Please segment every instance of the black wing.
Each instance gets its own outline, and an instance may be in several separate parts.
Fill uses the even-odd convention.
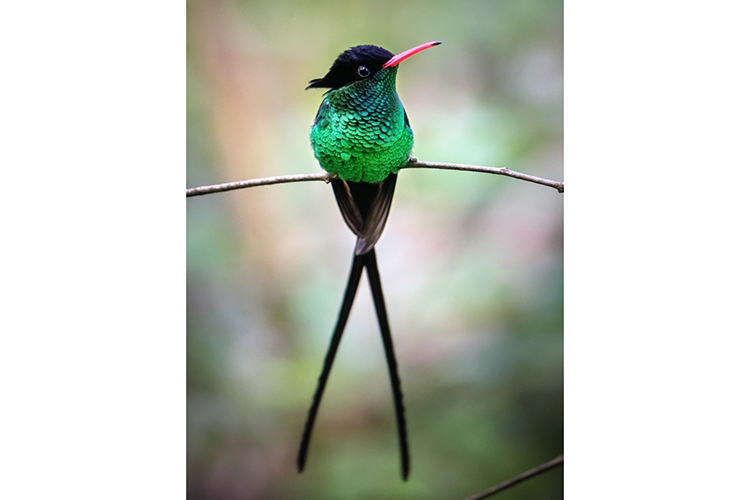
[[[363,255],[373,248],[383,233],[392,202],[397,178],[397,174],[391,174],[385,180],[378,183],[350,182],[337,179],[331,181],[338,206],[347,225],[358,238],[355,250],[355,255]]]

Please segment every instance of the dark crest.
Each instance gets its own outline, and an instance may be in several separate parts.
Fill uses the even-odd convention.
[[[340,54],[334,62],[326,75],[322,78],[310,80],[310,85],[305,89],[314,88],[324,88],[337,89],[358,81],[369,78],[382,68],[387,61],[392,58],[394,54],[384,48],[373,45],[360,45],[351,48]]]

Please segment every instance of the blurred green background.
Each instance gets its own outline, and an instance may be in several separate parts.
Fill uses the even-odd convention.
[[[418,169],[401,172],[387,228],[377,247],[382,280],[402,378],[412,456],[412,475],[406,484],[400,480],[395,419],[379,331],[365,278],[362,282],[320,411],[304,475],[296,473],[295,462],[298,443],[342,297],[355,239],[340,217],[330,186],[320,182],[277,185],[187,199],[187,451],[188,498],[195,499],[460,499],[555,457],[563,451],[562,278],[562,196],[551,188],[487,174]],[[376,44],[396,53],[432,39],[444,43],[402,63],[396,84],[415,133],[414,156],[423,160],[499,166],[562,181],[562,1],[530,0],[489,1],[187,1],[188,187],[275,175],[320,172],[309,145],[308,131],[323,92],[304,89],[310,79],[323,76],[339,53],[354,44]],[[562,469],[557,469],[503,493],[505,499],[562,499]]]

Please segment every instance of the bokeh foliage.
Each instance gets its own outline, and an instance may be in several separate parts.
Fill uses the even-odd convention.
[[[187,199],[188,495],[191,499],[414,499],[463,498],[562,453],[562,196],[552,189],[512,179],[476,173],[408,169],[401,173],[388,226],[377,247],[384,289],[402,377],[414,465],[409,482],[400,482],[394,414],[382,349],[368,288],[363,280],[321,408],[305,474],[295,473],[296,449],[343,292],[354,240],[339,215],[330,187],[322,183],[277,185]],[[188,187],[265,176],[319,171],[306,137],[322,93],[303,90],[309,80],[323,75],[339,52],[358,43],[376,43],[396,53],[431,39],[445,42],[401,64],[397,86],[415,131],[415,156],[424,160],[499,166],[562,181],[562,1],[554,1],[234,1],[192,0],[188,1]],[[562,498],[562,470],[558,469],[506,492],[507,499]]]

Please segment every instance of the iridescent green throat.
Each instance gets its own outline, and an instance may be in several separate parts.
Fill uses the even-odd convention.
[[[408,162],[413,145],[413,132],[405,122],[405,113],[395,88],[397,67],[381,69],[371,77],[331,91],[325,94],[310,132],[310,138],[314,153],[322,168],[328,172],[338,174],[340,178],[347,181],[376,183],[383,180],[389,175],[396,172]]]

